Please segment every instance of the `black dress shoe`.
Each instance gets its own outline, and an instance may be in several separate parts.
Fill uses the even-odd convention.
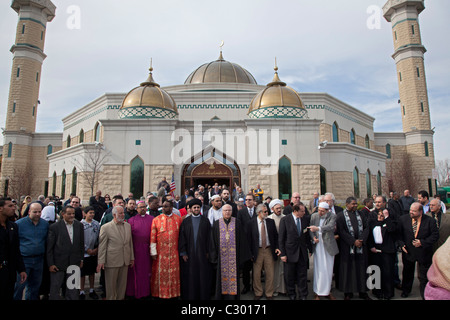
[[[249,289],[246,287],[245,286],[241,292],[241,294],[245,294],[249,292]]]
[[[289,299],[292,300],[296,300],[296,296],[294,295],[289,295]]]
[[[263,297],[261,296],[256,296],[255,295],[254,300],[259,300]]]
[[[402,291],[401,297],[403,298],[407,298],[409,295],[409,293],[403,292]]]

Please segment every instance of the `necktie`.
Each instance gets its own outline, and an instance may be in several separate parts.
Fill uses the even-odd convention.
[[[296,222],[298,234],[301,235],[301,225],[300,220],[299,218],[295,219],[297,220],[297,224]]]
[[[433,213],[433,216],[436,221],[437,227],[439,230],[439,223],[438,214],[437,213]]]
[[[415,238],[416,236],[418,224],[418,222],[415,218],[413,221],[412,227]]]
[[[251,208],[249,208],[249,214],[252,219],[253,216],[253,209]]]
[[[261,246],[264,250],[267,246],[266,243],[266,239],[265,224],[263,220],[261,223]]]

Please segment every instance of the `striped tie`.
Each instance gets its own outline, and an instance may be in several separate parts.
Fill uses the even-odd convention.
[[[417,229],[418,225],[418,221],[417,219],[413,219],[412,227],[414,236],[416,237]]]

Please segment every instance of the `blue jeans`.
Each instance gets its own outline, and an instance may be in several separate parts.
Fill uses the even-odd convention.
[[[26,270],[27,275],[27,279],[22,285],[20,282],[20,275],[18,275],[14,290],[14,300],[22,300],[23,294],[23,290],[26,288],[25,300],[39,300],[39,290],[41,285],[43,272],[44,259],[44,255],[40,256],[34,257],[28,257],[24,256],[23,259]]]

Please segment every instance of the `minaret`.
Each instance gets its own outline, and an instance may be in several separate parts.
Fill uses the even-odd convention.
[[[29,167],[31,160],[33,134],[35,130],[39,101],[39,92],[42,64],[46,57],[44,53],[44,47],[47,23],[53,20],[55,16],[56,6],[49,0],[13,0],[11,6],[18,14],[18,21],[16,31],[16,39],[14,44],[11,48],[13,59],[5,127],[3,132],[4,138],[2,165],[1,194],[4,194],[8,187],[8,183],[11,177],[17,170]]]
[[[425,9],[424,0],[390,0],[383,6],[384,18],[392,24],[392,31],[394,43],[394,52],[392,56],[396,64],[400,99],[399,103],[401,110],[403,128],[406,138],[406,151],[414,165],[411,169],[420,175],[418,188],[435,193],[435,181],[432,177],[432,171],[435,166],[433,146],[433,130],[431,130],[430,111],[424,64],[424,55],[426,50],[422,43],[419,22],[419,14]]]

